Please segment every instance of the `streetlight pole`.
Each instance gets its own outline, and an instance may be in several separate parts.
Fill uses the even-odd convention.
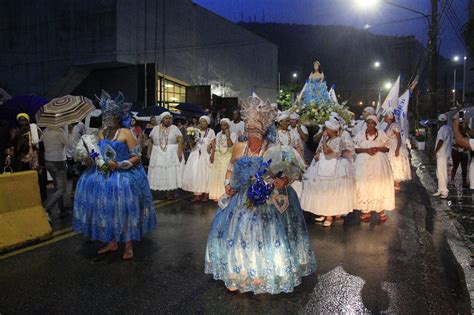
[[[464,56],[463,61],[463,76],[462,93],[462,103],[464,107],[465,101],[465,96],[466,92],[465,88],[466,82],[466,70],[467,60],[467,56]]]
[[[456,67],[454,67],[454,73],[453,90],[453,108],[457,107],[456,106]]]

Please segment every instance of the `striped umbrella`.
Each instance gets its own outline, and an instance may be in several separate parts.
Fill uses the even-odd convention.
[[[95,107],[90,99],[82,96],[75,96],[67,95],[52,100],[41,108],[36,115],[36,120],[39,127],[60,127],[81,121],[91,112],[95,109]]]

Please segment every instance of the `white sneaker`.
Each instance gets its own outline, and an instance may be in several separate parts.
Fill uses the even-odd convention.
[[[447,199],[448,198],[448,194],[441,194],[440,197],[442,199]]]
[[[439,191],[433,194],[432,195],[432,196],[437,197],[442,195],[443,194]]]
[[[315,218],[316,223],[317,222],[321,222],[325,221],[326,217],[324,216],[319,216]]]

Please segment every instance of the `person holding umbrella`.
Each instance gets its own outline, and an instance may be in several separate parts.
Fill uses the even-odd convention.
[[[147,233],[155,229],[157,225],[152,196],[145,171],[141,165],[140,149],[136,139],[130,130],[131,117],[129,111],[132,104],[124,103],[124,97],[121,92],[115,100],[106,92],[102,91],[100,102],[102,113],[103,129],[99,131],[98,139],[87,135],[82,137],[83,146],[78,146],[79,155],[92,166],[82,176],[77,184],[74,208],[73,229],[89,238],[109,244],[99,250],[99,255],[118,250],[118,242],[125,242],[125,247],[123,259],[131,259],[133,255],[132,240],[139,240]]]

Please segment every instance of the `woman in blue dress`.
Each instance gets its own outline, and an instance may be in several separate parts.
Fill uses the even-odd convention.
[[[157,222],[154,210],[152,197],[145,172],[140,163],[140,149],[135,138],[129,129],[130,123],[130,104],[124,103],[122,94],[114,101],[104,90],[101,96],[100,103],[102,111],[103,129],[99,132],[98,139],[94,139],[89,136],[83,136],[79,146],[87,153],[81,155],[92,166],[82,175],[78,182],[75,196],[73,226],[74,230],[92,239],[109,243],[105,247],[99,250],[99,254],[118,250],[118,242],[125,242],[124,259],[131,259],[133,255],[132,241],[141,239],[144,234],[156,228]]]
[[[307,228],[297,196],[285,176],[274,178],[275,189],[281,191],[283,198],[275,202],[267,201],[260,205],[249,205],[248,191],[255,179],[256,173],[261,170],[268,141],[263,138],[274,133],[274,121],[277,113],[267,100],[266,104],[254,95],[247,103],[241,102],[242,112],[246,126],[248,141],[235,146],[225,181],[226,194],[231,197],[227,205],[221,205],[213,221],[208,238],[205,261],[205,273],[212,274],[215,280],[223,280],[227,288],[232,291],[277,294],[283,292],[290,292],[301,283],[301,277],[311,274],[316,270],[316,260],[308,237]]]
[[[301,101],[301,98],[303,98],[302,102],[303,106],[311,105],[315,105],[319,106],[322,104],[333,103],[329,94],[326,83],[324,74],[319,61],[313,61],[313,69],[306,82],[301,92],[298,97],[298,101]]]

